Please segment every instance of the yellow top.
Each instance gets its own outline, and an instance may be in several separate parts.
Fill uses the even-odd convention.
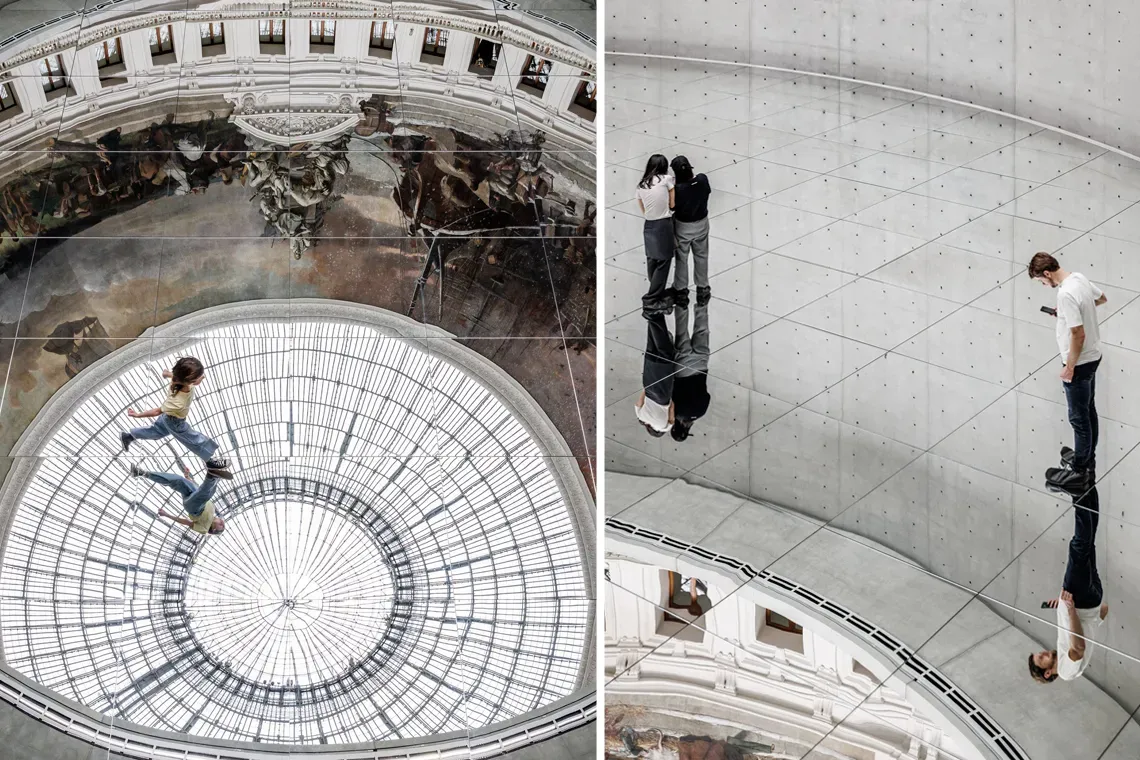
[[[160,411],[170,416],[185,420],[187,418],[189,407],[193,397],[194,386],[190,386],[188,391],[176,393],[173,391],[171,386],[168,390],[168,396],[160,408]]]
[[[204,506],[203,511],[196,517],[191,516],[192,522],[191,529],[201,534],[207,534],[214,520],[215,514],[215,509],[212,502],[207,502]]]

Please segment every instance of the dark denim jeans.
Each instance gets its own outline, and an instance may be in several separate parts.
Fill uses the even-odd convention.
[[[1074,375],[1071,381],[1063,384],[1067,402],[1069,420],[1074,432],[1074,452],[1073,467],[1078,470],[1095,469],[1095,457],[1098,438],[1098,419],[1095,404],[1095,374],[1100,362],[1099,360],[1079,365],[1074,369]]]
[[[185,420],[164,413],[158,417],[151,426],[131,429],[129,433],[135,440],[160,440],[168,436],[172,436],[179,441],[191,451],[204,461],[210,461],[218,449],[218,445],[214,440],[192,428]]]
[[[674,253],[673,221],[671,217],[657,220],[648,220],[644,222],[643,236],[647,263],[647,277],[649,281],[649,289],[643,297],[643,307],[650,308],[659,307],[665,295]]]
[[[164,472],[148,472],[144,475],[152,481],[165,486],[179,493],[182,497],[183,508],[191,516],[196,517],[202,513],[206,504],[212,497],[218,485],[218,479],[214,477],[207,477],[200,486],[196,486],[193,482],[183,477]]]
[[[1096,487],[1094,487],[1082,495],[1073,499],[1075,524],[1074,532],[1069,544],[1068,562],[1064,579],[1063,588],[1073,595],[1074,606],[1079,609],[1088,609],[1100,606],[1103,596],[1103,591],[1097,568],[1095,546],[1095,539],[1099,518],[1099,499]]]

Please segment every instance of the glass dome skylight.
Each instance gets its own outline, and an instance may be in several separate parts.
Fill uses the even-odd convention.
[[[295,320],[231,323],[190,340],[152,340],[150,359],[130,366],[73,406],[38,452],[39,465],[17,503],[0,570],[0,629],[7,663],[52,690],[116,719],[205,737],[281,743],[335,743],[414,738],[490,725],[537,709],[575,691],[588,631],[589,597],[575,523],[546,454],[499,396],[428,346],[439,341],[403,339],[357,323]],[[127,407],[154,407],[160,396],[162,370],[187,353],[203,359],[208,372],[191,409],[191,423],[220,442],[237,476],[219,487],[214,506],[227,523],[224,535],[203,537],[156,518],[157,509],[180,507],[169,490],[127,475],[129,461],[148,469],[204,475],[199,462],[175,441],[135,443],[128,458],[115,458]]]

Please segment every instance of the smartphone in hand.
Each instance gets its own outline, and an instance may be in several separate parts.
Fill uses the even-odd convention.
[[[1058,316],[1055,308],[1046,306],[1042,306],[1040,309],[1042,312],[1050,315],[1054,317]]]

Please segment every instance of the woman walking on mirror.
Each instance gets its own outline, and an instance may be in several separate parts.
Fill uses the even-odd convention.
[[[209,475],[231,480],[233,476],[228,470],[229,462],[223,458],[214,458],[219,445],[214,440],[192,428],[186,420],[195,389],[205,377],[204,367],[198,359],[191,357],[184,357],[177,360],[172,370],[163,370],[163,377],[170,380],[165,400],[160,407],[137,413],[132,407],[127,413],[130,418],[158,418],[151,426],[134,428],[120,435],[123,451],[126,452],[134,440],[158,440],[171,435],[204,461]]]
[[[674,232],[675,242],[675,263],[673,293],[676,305],[687,306],[689,295],[689,253],[691,248],[693,258],[693,271],[697,294],[698,306],[707,303],[711,295],[708,279],[709,225],[707,204],[712,191],[707,178],[703,173],[695,175],[687,157],[679,155],[672,160],[671,165],[675,180]]]
[[[671,211],[674,205],[674,178],[669,174],[667,158],[663,155],[655,153],[648,161],[644,175],[638,185],[635,196],[645,219],[643,234],[649,284],[649,290],[643,297],[643,312],[646,316],[667,311],[673,307],[673,300],[666,288],[669,276],[670,264],[674,255],[674,235]]]

